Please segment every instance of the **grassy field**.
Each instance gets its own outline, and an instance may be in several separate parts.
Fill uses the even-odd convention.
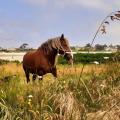
[[[97,65],[93,64],[86,65],[83,72],[82,76],[80,77],[81,70],[83,65],[81,64],[74,65],[74,67],[67,65],[57,65],[58,71],[58,78],[54,79],[52,75],[50,74],[45,75],[43,81],[39,81],[38,79],[33,83],[32,81],[27,85],[25,77],[21,64],[11,63],[5,64],[0,66],[0,120],[119,120],[120,118],[120,64],[117,62],[113,63],[109,62],[111,63]]]

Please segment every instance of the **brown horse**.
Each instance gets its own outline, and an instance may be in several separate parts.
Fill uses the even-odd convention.
[[[50,39],[41,45],[36,51],[32,51],[25,54],[23,58],[23,69],[24,69],[27,81],[27,83],[30,81],[29,76],[30,73],[34,74],[33,75],[33,80],[35,80],[37,76],[38,75],[44,77],[42,76],[46,74],[47,73],[52,73],[54,77],[57,77],[56,61],[56,57],[58,54],[63,55],[64,58],[71,64],[73,64],[73,58],[71,52],[71,51],[68,40],[65,37],[64,39],[64,35],[62,33],[61,37],[57,37],[57,38]]]

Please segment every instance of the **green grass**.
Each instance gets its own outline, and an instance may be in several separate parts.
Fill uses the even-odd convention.
[[[119,104],[117,103],[120,99],[120,63],[113,63],[97,65],[87,65],[84,70],[82,77],[80,79],[80,73],[82,65],[75,65],[72,69],[69,65],[62,66],[64,65],[58,65],[58,79],[55,79],[49,74],[44,77],[43,81],[36,80],[34,84],[32,80],[28,85],[25,80],[25,76],[21,67],[21,65],[17,65],[12,63],[13,64],[2,65],[0,69],[1,74],[0,75],[0,119],[3,120],[87,120],[92,120],[92,118],[99,119],[95,117],[103,117],[103,119],[107,117],[109,112],[113,112],[112,116],[115,116],[118,111]],[[109,110],[115,103],[117,104],[110,110]],[[105,113],[105,117],[101,110]],[[99,111],[102,114],[98,114]],[[108,119],[111,120],[113,119]]]

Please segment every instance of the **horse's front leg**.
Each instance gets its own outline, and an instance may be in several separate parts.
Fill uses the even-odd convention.
[[[33,74],[32,79],[34,82],[36,79],[37,75],[35,74]]]
[[[56,66],[52,68],[51,72],[56,79],[57,77],[57,71]]]
[[[43,80],[43,76],[38,76],[39,81],[40,80]]]

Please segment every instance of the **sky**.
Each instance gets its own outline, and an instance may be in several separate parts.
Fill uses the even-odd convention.
[[[91,42],[95,33],[101,22],[110,12],[120,10],[120,0],[1,0],[0,3],[0,47],[9,48],[11,48],[18,47],[24,43],[28,43],[30,48],[31,47],[36,48],[38,47],[44,42],[50,38],[58,37],[59,36],[63,33],[65,37],[69,40],[71,46],[82,46],[86,44]],[[120,21],[116,21],[114,22],[110,22],[110,25],[107,26],[107,34],[103,35],[99,34],[95,40],[95,44],[99,43],[100,44],[120,44]]]

